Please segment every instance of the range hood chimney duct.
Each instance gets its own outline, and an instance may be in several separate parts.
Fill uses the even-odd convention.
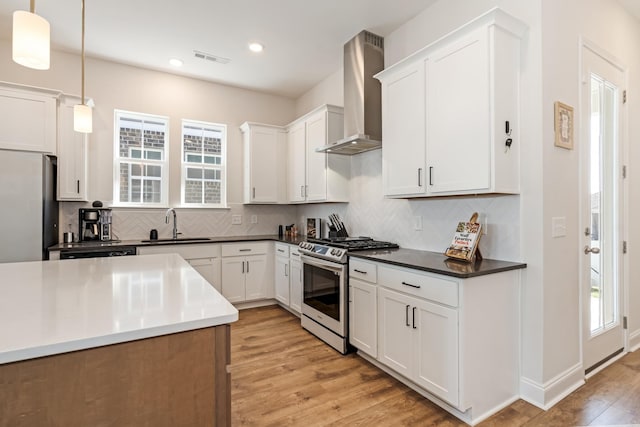
[[[380,82],[372,76],[384,69],[384,38],[367,31],[362,31],[352,39],[344,45],[344,139],[317,149],[318,152],[327,152],[333,154],[351,155],[380,148],[382,143],[381,90]]]

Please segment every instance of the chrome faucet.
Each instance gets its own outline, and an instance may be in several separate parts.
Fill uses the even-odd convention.
[[[173,239],[177,239],[178,235],[178,234],[182,234],[177,231],[177,216],[175,211],[174,208],[170,208],[166,211],[165,218],[165,223],[169,225],[169,216],[171,212],[173,215],[173,228],[172,233]]]

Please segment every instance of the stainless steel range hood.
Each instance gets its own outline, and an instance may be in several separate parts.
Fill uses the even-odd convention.
[[[381,148],[382,131],[381,122],[381,91],[380,82],[372,76],[384,69],[384,63],[383,38],[367,31],[362,31],[344,45],[344,139],[317,149],[316,151],[337,154],[350,155]]]

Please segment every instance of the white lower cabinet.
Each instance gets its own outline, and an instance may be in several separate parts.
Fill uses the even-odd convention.
[[[222,294],[230,302],[235,303],[270,298],[273,293],[273,271],[268,266],[269,242],[251,242],[247,243],[222,244],[222,259],[221,263],[222,277]]]
[[[468,423],[474,424],[519,397],[518,333],[519,269],[467,278],[460,278],[351,257],[349,263],[349,339],[363,357],[378,365]]]
[[[282,305],[298,314],[301,312],[302,296],[302,265],[297,246],[283,243],[275,243],[275,278],[274,282],[275,292],[275,299]]]
[[[303,297],[303,269],[300,254],[296,245],[295,247],[291,248],[290,255],[290,308],[297,313],[301,313],[301,308]]]
[[[137,248],[138,255],[177,253],[184,259],[210,283],[216,290],[221,291],[221,249],[219,244],[190,244],[188,245],[173,245],[151,246],[141,246]]]

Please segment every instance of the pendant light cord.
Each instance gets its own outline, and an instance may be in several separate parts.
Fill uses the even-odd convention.
[[[30,12],[33,14],[35,14],[35,0],[30,0]]]
[[[82,34],[81,57],[81,94],[82,104],[85,105],[85,0],[82,0]],[[36,0],[30,0],[33,2]]]

